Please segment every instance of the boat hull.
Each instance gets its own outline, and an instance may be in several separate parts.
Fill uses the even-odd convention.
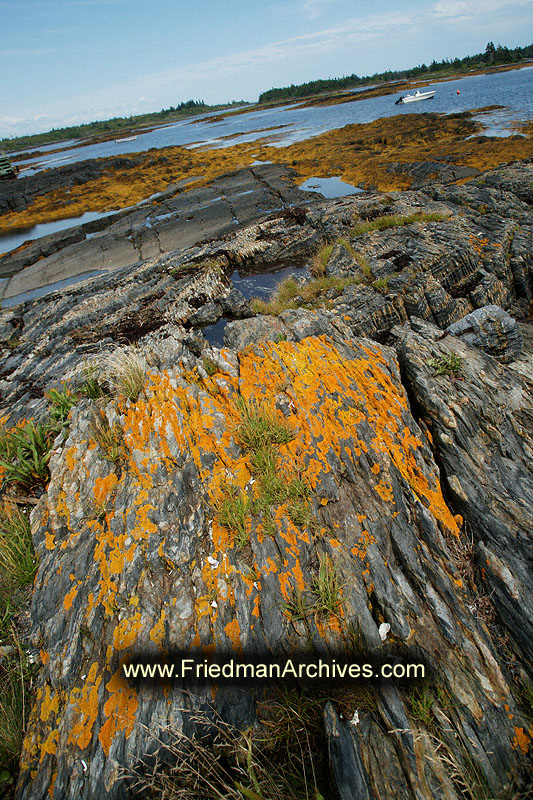
[[[425,100],[428,100],[433,98],[435,94],[435,90],[430,92],[423,93],[412,95],[408,95],[402,98],[401,99],[401,104],[403,104]]]

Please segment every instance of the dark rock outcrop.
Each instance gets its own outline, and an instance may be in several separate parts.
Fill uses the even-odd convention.
[[[49,484],[32,514],[32,532],[40,560],[32,607],[32,647],[40,654],[34,700],[22,756],[18,800],[118,799],[143,796],[129,773],[150,772],[158,748],[162,772],[188,760],[171,749],[176,738],[209,732],[215,716],[244,732],[252,752],[275,725],[257,710],[279,707],[268,695],[284,688],[271,681],[260,683],[125,680],[123,666],[132,660],[178,663],[182,654],[202,660],[316,658],[372,664],[372,681],[330,681],[319,715],[320,744],[315,746],[316,787],[325,798],[344,797],[460,800],[466,788],[506,800],[528,792],[533,728],[523,701],[531,681],[532,630],[531,515],[532,477],[531,340],[528,322],[521,322],[522,354],[506,365],[482,350],[483,342],[451,333],[486,315],[487,304],[523,314],[531,288],[532,223],[528,190],[533,170],[529,164],[500,169],[482,185],[396,194],[386,206],[377,196],[311,203],[300,213],[276,212],[226,236],[161,256],[0,313],[4,360],[0,390],[13,418],[45,415],[44,391],[64,380],[78,384],[87,360],[103,375],[114,353],[133,340],[146,371],[138,398],[81,399],[71,412],[69,429],[53,443]],[[233,290],[228,277],[239,263],[250,269],[309,257],[324,238],[337,240],[327,266],[329,277],[349,279],[319,295],[313,307],[289,308],[275,316],[252,316],[248,303]],[[357,209],[372,217],[426,213],[446,215],[359,234],[351,230]],[[223,349],[210,346],[202,335],[203,326],[223,315],[230,316]],[[424,665],[425,680],[384,680],[382,666]],[[296,680],[293,689],[302,698],[313,691],[312,681]],[[504,359],[518,352],[511,322]],[[246,428],[262,419],[259,440]]]

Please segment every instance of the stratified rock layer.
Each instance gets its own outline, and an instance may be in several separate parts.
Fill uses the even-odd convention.
[[[453,710],[445,741],[475,761],[493,791],[499,791],[520,774],[520,751],[512,745],[527,733],[489,638],[468,607],[469,594],[452,555],[465,535],[444,502],[431,450],[411,414],[392,351],[365,340],[342,338],[332,328],[327,335],[252,347],[236,355],[223,349],[217,357],[218,370],[211,378],[188,362],[151,372],[138,402],[102,410],[87,402],[74,411],[69,438],[52,459],[50,486],[31,519],[41,562],[32,610],[43,663],[22,760],[21,798],[121,797],[118,766],[138,762],[155,747],[151,731],[169,724],[179,727],[184,702],[198,708],[212,694],[208,686],[185,697],[186,685],[132,687],[121,677],[121,666],[130,655],[161,657],[175,650],[269,656],[294,654],[306,644],[325,657],[349,651],[355,630],[362,650],[376,653],[384,648],[378,630],[383,621],[390,623],[390,641],[407,647],[414,661],[424,661],[441,679]],[[230,486],[251,501],[260,501],[262,488],[251,454],[239,445],[238,429],[245,413],[242,400],[266,405],[285,418],[294,438],[278,448],[278,469],[288,483],[296,476],[309,488],[310,520],[295,524],[289,501],[271,504],[269,526],[264,511],[246,516],[246,549],[238,548],[236,531],[222,525],[219,513]],[[421,749],[403,696],[392,683],[379,694],[377,716],[358,745],[366,765],[368,793],[379,797],[380,780],[369,754],[375,751],[397,764],[410,763],[410,776],[399,796],[433,797],[430,785],[439,785],[439,775]],[[339,614],[312,614],[297,622],[283,608],[298,593],[310,597],[319,559],[327,553],[342,585]],[[231,721],[254,723],[252,696],[220,685],[213,698],[221,713],[232,704]],[[105,414],[123,442],[120,468],[113,468],[95,437],[93,415]],[[428,739],[423,746],[436,758],[436,743]],[[165,344],[168,361],[172,361],[172,340]],[[402,730],[384,739],[382,731]]]
[[[140,766],[158,748],[158,730],[194,732],[185,710],[215,708],[227,723],[257,732],[256,704],[262,690],[229,684],[193,686],[184,680],[160,685],[126,682],[121,669],[129,658],[170,658],[177,651],[266,659],[310,651],[328,660],[345,653],[360,662],[385,655],[427,665],[424,715],[418,711],[411,686],[390,681],[378,683],[372,705],[364,701],[365,686],[351,685],[351,723],[331,701],[324,707],[324,732],[334,788],[319,786],[323,796],[412,799],[462,798],[465,785],[482,787],[501,800],[527,790],[532,731],[522,700],[531,656],[531,414],[527,335],[519,368],[508,367],[444,329],[473,311],[495,303],[525,316],[531,296],[531,164],[502,169],[484,185],[399,194],[384,205],[377,196],[320,203],[271,215],[233,234],[118,271],[114,276],[1,312],[0,332],[6,345],[1,390],[17,416],[44,416],[42,392],[66,378],[79,383],[85,358],[97,361],[128,340],[135,340],[148,369],[138,399],[81,400],[72,411],[68,437],[58,438],[50,463],[51,481],[32,515],[32,530],[40,561],[32,607],[34,647],[40,649],[40,669],[21,762],[19,800],[132,797],[136,792],[124,772]],[[325,271],[331,276],[354,279],[320,296],[315,308],[291,308],[272,316],[255,316],[227,279],[232,270],[309,256],[323,238],[337,239]],[[241,434],[243,422],[259,411],[290,432],[271,449],[248,447]],[[354,223],[423,210],[442,215],[364,233],[353,232]],[[331,608],[317,605],[319,571],[326,563],[337,577],[337,596]],[[226,349],[209,346],[202,328],[223,314],[234,319],[226,328]],[[267,492],[265,473],[280,479]],[[239,513],[229,522],[232,498]]]

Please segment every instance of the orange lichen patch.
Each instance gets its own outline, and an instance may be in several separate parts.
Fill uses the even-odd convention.
[[[86,748],[91,740],[94,723],[98,714],[98,690],[102,680],[102,675],[97,673],[99,668],[97,663],[92,663],[90,670],[83,688],[74,688],[69,695],[70,712],[74,723],[71,728],[67,742],[71,744],[75,744],[81,749]]]
[[[118,482],[118,479],[116,473],[112,473],[102,478],[96,478],[95,483],[93,488],[93,492],[95,499],[98,504],[102,504],[106,502],[111,495]]]
[[[64,453],[65,460],[69,471],[73,471],[77,463],[78,458],[78,449],[76,445],[66,449]]]
[[[54,534],[50,533],[49,531],[45,531],[45,546],[47,550],[54,550],[56,546]]]
[[[515,735],[512,740],[511,745],[513,749],[519,748],[523,754],[528,754],[529,748],[531,741],[531,736],[533,736],[533,730],[531,729],[529,730],[529,734],[521,727],[516,727],[515,725],[514,732],[515,730]]]
[[[156,645],[161,646],[164,638],[165,632],[165,620],[166,614],[164,609],[161,609],[160,615],[159,619],[153,627],[150,632],[150,638]]]
[[[383,480],[373,488],[385,502],[394,502],[394,497],[392,487],[388,482]]]
[[[59,739],[59,730],[54,728],[48,735],[45,741],[41,746],[40,763],[46,755],[55,755]]]
[[[376,541],[375,537],[368,530],[363,530],[355,546],[351,550],[352,555],[361,559],[362,561],[366,556],[367,550],[370,545],[375,543]]]
[[[234,651],[241,651],[242,649],[240,637],[240,627],[237,619],[234,619],[224,627],[224,631],[226,635],[230,640]]]
[[[113,636],[113,646],[116,651],[120,651],[126,649],[132,645],[135,641],[139,632],[142,627],[142,621],[140,612],[137,612],[134,616],[121,620],[115,628]]]
[[[66,497],[66,494],[63,490],[58,493],[58,498],[56,506],[57,513],[65,518],[68,527],[70,528],[70,512],[68,508]]]
[[[65,596],[63,601],[64,609],[68,611],[71,609],[74,600],[78,593],[79,587],[82,581],[79,581]]]
[[[126,684],[122,676],[122,663],[106,685],[106,689],[111,695],[104,705],[103,712],[107,718],[102,726],[98,736],[99,741],[106,756],[108,756],[112,741],[118,732],[125,731],[125,737],[129,738],[133,730],[138,706],[136,692]]]
[[[50,686],[46,685],[44,696],[41,700],[42,690],[38,691],[36,699],[38,704],[40,700],[39,711],[41,721],[47,722],[51,714],[57,715],[59,707],[60,698],[59,694],[55,692],[51,692]]]
[[[260,613],[260,597],[261,596],[257,595],[254,599],[254,605],[252,611],[252,616],[257,617],[259,617]]]

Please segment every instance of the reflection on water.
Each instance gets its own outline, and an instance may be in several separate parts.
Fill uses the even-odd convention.
[[[26,241],[34,240],[46,235],[70,228],[84,223],[107,217],[118,213],[118,210],[106,212],[86,212],[80,216],[51,222],[38,224],[32,227],[20,229],[15,233],[10,234],[0,235],[0,253],[6,253],[18,247]]]
[[[364,190],[343,181],[339,177],[321,178],[311,177],[298,187],[302,190],[318,192],[326,198],[330,199],[363,192]]]
[[[247,273],[243,271],[235,270],[230,277],[233,286],[241,292],[248,301],[254,297],[265,300],[269,298],[274,290],[280,282],[291,276],[310,278],[310,273],[306,264],[293,263],[289,266],[278,264],[262,272]],[[203,330],[203,334],[212,346],[220,347],[224,346],[224,332],[228,319],[222,316],[215,324],[208,326]]]
[[[76,283],[105,274],[107,272],[100,270],[94,270],[67,278],[45,286],[36,288],[30,291],[2,299],[2,307],[5,308],[11,307],[20,303],[39,298],[55,291]]]
[[[152,129],[145,133],[138,132],[136,141],[108,141],[64,152],[62,156],[73,161],[132,153],[169,146],[214,143],[222,147],[234,145],[235,139],[220,140],[222,136],[238,134],[238,141],[251,141],[265,136],[264,132],[257,129],[284,125],[283,130],[273,131],[275,146],[283,146],[353,123],[363,123],[403,113],[424,113],[428,111],[444,113],[457,113],[491,105],[502,105],[507,107],[513,120],[533,119],[533,93],[530,88],[533,67],[525,67],[520,69],[485,75],[476,75],[445,82],[428,84],[436,93],[429,110],[424,102],[395,107],[394,103],[400,93],[334,105],[302,107],[300,103],[224,117],[224,111],[219,112],[215,121],[205,122],[205,115]],[[36,170],[47,168],[49,160],[58,158],[57,154],[42,153],[38,158],[32,158],[25,162]],[[501,130],[508,130],[509,118],[497,117],[493,123]]]

